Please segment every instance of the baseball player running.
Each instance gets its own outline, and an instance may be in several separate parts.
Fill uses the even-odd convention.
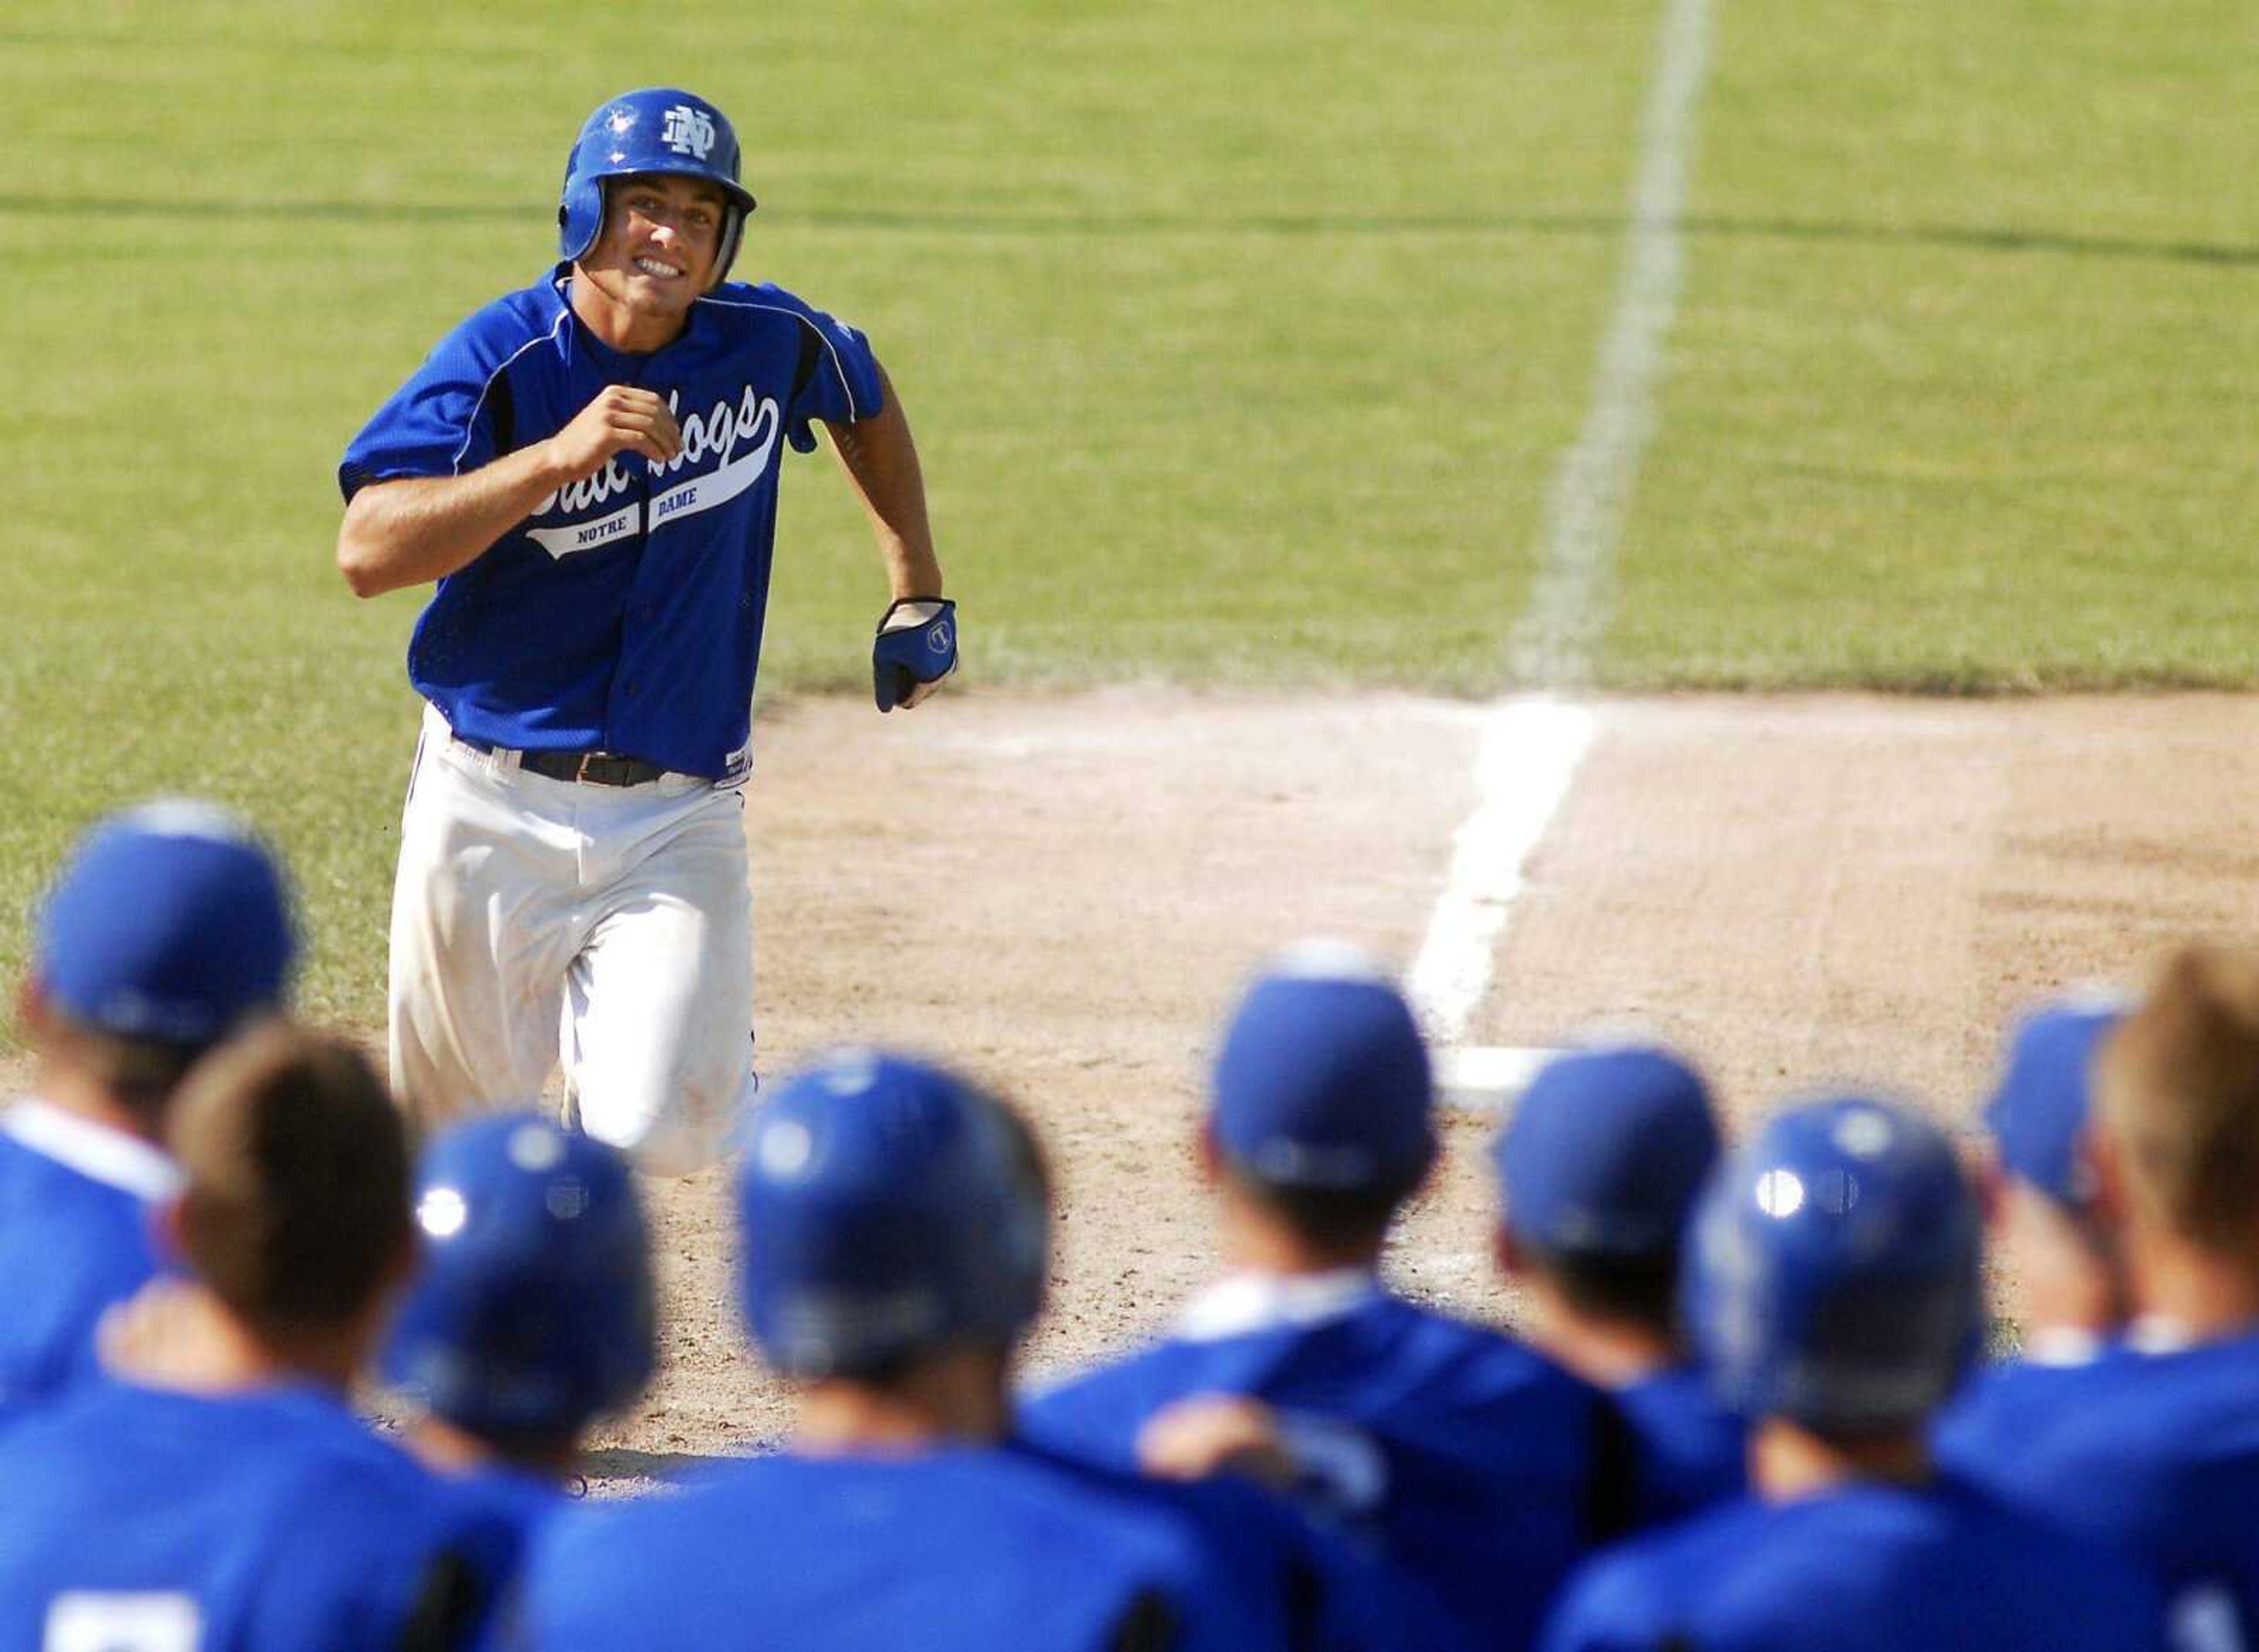
[[[135,1293],[158,1270],[151,1236],[152,1210],[177,1190],[178,1173],[162,1143],[176,1088],[195,1061],[247,1018],[278,1008],[296,945],[280,871],[239,822],[207,804],[175,801],[147,805],[106,820],[82,839],[42,904],[32,961],[17,997],[18,1017],[39,1062],[38,1092],[0,1112],[0,1420],[43,1401],[95,1369],[95,1328],[103,1312]]]
[[[338,472],[347,506],[336,551],[346,582],[361,596],[436,580],[409,648],[409,676],[429,706],[405,809],[391,933],[390,1053],[394,1086],[424,1121],[534,1097],[561,1057],[579,1124],[659,1173],[689,1173],[711,1159],[752,1088],[750,906],[739,799],[771,565],[781,444],[812,452],[822,422],[874,527],[893,596],[873,648],[878,709],[918,704],[956,666],[954,606],[943,599],[916,453],[898,400],[863,334],[774,286],[726,282],[755,201],[739,180],[739,141],[721,110],[690,92],[650,88],[610,100],[591,115],[569,153],[559,214],[560,263],[532,285],[486,306],[453,331],[351,442]]]
[[[2158,1591],[2130,1559],[2017,1511],[1932,1466],[1925,1435],[1929,1419],[1962,1376],[1981,1338],[1980,1221],[1976,1200],[1945,1136],[1914,1114],[1856,1097],[1814,1103],[1778,1115],[1708,1184],[1697,1217],[1688,1295],[1695,1335],[1722,1399],[1751,1419],[1751,1496],[1612,1551],[1580,1573],[1546,1630],[1543,1652],[1743,1652],[1822,1646],[1835,1652],[2098,1652],[2160,1648],[2164,1613]]]

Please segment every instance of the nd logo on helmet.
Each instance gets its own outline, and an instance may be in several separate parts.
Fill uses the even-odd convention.
[[[662,140],[678,153],[691,154],[703,161],[716,143],[716,131],[711,117],[704,111],[688,105],[674,105],[665,112]]]

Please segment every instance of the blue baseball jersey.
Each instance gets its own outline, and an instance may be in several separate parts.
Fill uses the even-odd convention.
[[[2013,1428],[1957,1430],[1946,1440],[1957,1470],[2013,1503],[2143,1556],[2163,1578],[2177,1622],[2188,1625],[2189,1644],[2259,1646],[2259,1335],[2206,1344],[2155,1351],[2135,1345],[2113,1345],[2087,1364],[2025,1379]]]
[[[1778,1506],[1742,1499],[1600,1556],[1578,1574],[1543,1634],[1543,1652],[2149,1652],[2164,1646],[2162,1599],[2130,1559],[2017,1513],[1958,1482],[1942,1479],[1918,1488],[1861,1484]]]
[[[716,780],[742,773],[771,569],[781,440],[805,452],[816,445],[812,423],[868,419],[881,407],[880,368],[861,333],[773,286],[727,283],[693,303],[683,334],[655,352],[623,354],[600,341],[571,309],[568,266],[546,279],[485,307],[450,333],[350,443],[338,471],[346,500],[370,482],[463,474],[557,433],[609,385],[634,386],[664,395],[681,425],[683,452],[664,466],[624,452],[592,477],[559,490],[467,566],[440,580],[416,625],[409,652],[409,677],[460,736],[491,748],[614,751]]]
[[[1746,1487],[1747,1427],[1742,1419],[1723,1409],[1712,1396],[1701,1370],[1683,1364],[1655,1372],[1610,1392],[1633,1435],[1635,1465],[1630,1521],[1638,1529],[1668,1524],[1742,1494]]]
[[[887,1456],[805,1457],[788,1454],[731,1463],[672,1496],[570,1511],[547,1525],[537,1541],[513,1627],[517,1639],[544,1652],[616,1652],[690,1647],[777,1646],[804,1652],[1127,1652],[1174,1648],[1258,1652],[1294,1646],[1293,1627],[1270,1580],[1238,1563],[1241,1548],[1219,1542],[1215,1527],[1152,1499],[1127,1497],[1016,1448],[966,1446]]]
[[[1153,1502],[1202,1527],[1204,1545],[1229,1556],[1231,1571],[1252,1583],[1269,1578],[1271,1592],[1286,1604],[1290,1644],[1307,1652],[1343,1652],[1419,1648],[1424,1652],[1450,1652],[1466,1645],[1457,1623],[1429,1591],[1393,1563],[1308,1517],[1289,1503],[1236,1475],[1222,1475],[1192,1483],[1163,1480],[1095,1463],[1019,1437],[1008,1449],[1033,1456],[1076,1481],[1088,1494],[1138,1506]]]
[[[458,1546],[477,1577],[493,1585],[487,1605],[497,1604],[521,1574],[535,1537],[551,1519],[574,1505],[560,1486],[496,1462],[467,1470],[435,1470],[442,1500],[453,1509],[449,1520],[463,1534]]]
[[[27,1100],[0,1116],[0,1425],[96,1371],[93,1333],[104,1311],[132,1296],[160,1270],[150,1227],[153,1204],[175,1191],[178,1173],[158,1149],[43,1102]]]
[[[138,1652],[303,1652],[403,1648],[411,1622],[439,1637],[418,1644],[447,1646],[450,1624],[469,1630],[490,1583],[474,1577],[454,1513],[431,1478],[400,1450],[365,1429],[338,1399],[306,1387],[278,1387],[224,1398],[97,1383],[22,1419],[0,1441],[0,1652],[130,1648]]]
[[[1932,1449],[1941,1463],[1981,1482],[1991,1478],[1988,1464],[2002,1456],[2017,1455],[2035,1430],[2052,1428],[2088,1378],[2082,1374],[2104,1350],[2100,1343],[2088,1340],[2077,1353],[2045,1358],[2023,1357],[1985,1364],[1972,1373],[1932,1425]]]
[[[1165,1406],[1201,1393],[1249,1394],[1281,1411],[1348,1422],[1379,1448],[1367,1470],[1336,1476],[1326,1487],[1331,1513],[1369,1536],[1449,1609],[1471,1640],[1493,1648],[1528,1646],[1556,1589],[1594,1542],[1620,1530],[1628,1464],[1621,1421],[1605,1398],[1511,1338],[1423,1309],[1360,1280],[1280,1282],[1266,1302],[1263,1282],[1244,1275],[1194,1300],[1174,1336],[1027,1400],[1020,1426],[1032,1440],[1121,1466],[1134,1466],[1138,1430]]]

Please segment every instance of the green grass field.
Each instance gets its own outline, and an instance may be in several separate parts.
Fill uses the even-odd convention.
[[[1061,685],[1097,678],[1493,691],[1507,685],[1501,639],[1529,589],[1551,468],[1576,432],[1612,294],[1657,9],[1653,0],[1551,0],[1521,5],[937,5],[597,10],[567,35],[537,5],[30,4],[0,21],[0,81],[19,133],[0,216],[10,264],[0,601],[13,623],[0,680],[14,797],[0,815],[0,965],[21,958],[24,908],[72,832],[119,801],[178,789],[234,801],[274,831],[298,869],[315,946],[303,1000],[316,1015],[373,1022],[396,801],[414,729],[399,657],[416,599],[354,603],[331,569],[336,454],[361,419],[459,316],[543,268],[565,146],[590,104],[626,84],[688,80],[737,114],[762,205],[741,271],[781,281],[868,328],[915,418],[977,680]],[[2259,192],[2249,181],[2259,16],[2234,0],[1916,0],[1851,10],[1725,0],[1695,166],[1687,285],[1599,666],[1611,685],[2039,686],[2251,681],[2259,611],[2250,552],[2259,519]],[[772,688],[859,686],[881,586],[858,512],[820,460],[788,482],[766,681]]]
[[[1896,4],[1842,13],[1840,33],[1789,0],[1731,0],[1704,112],[1688,285],[1660,424],[1626,541],[1621,616],[1607,649],[1607,674],[1625,686],[1850,684],[1951,689],[2250,683],[2259,665],[2259,192],[2249,161],[2259,98],[2259,11],[2206,0],[2144,5],[2050,0]]]

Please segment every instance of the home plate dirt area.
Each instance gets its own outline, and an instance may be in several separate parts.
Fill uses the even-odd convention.
[[[1191,1157],[1208,1042],[1243,977],[1269,949],[1312,934],[1337,936],[1408,962],[1444,883],[1455,829],[1477,802],[1473,764],[1486,708],[1404,696],[1250,697],[1142,688],[1041,698],[951,692],[912,715],[879,718],[864,701],[795,700],[763,706],[746,818],[753,863],[761,1069],[773,1080],[810,1050],[839,1041],[903,1044],[955,1061],[1018,1100],[1043,1130],[1060,1186],[1052,1305],[1029,1359],[1037,1372],[1097,1356],[1156,1322],[1203,1274],[1211,1237]],[[1548,1045],[1592,1029],[1644,1029],[1696,1054],[1737,1122],[1785,1094],[1843,1084],[1880,1088],[1958,1119],[1974,1111],[2006,1016],[2038,993],[2092,978],[2133,979],[2182,937],[2259,940],[2259,701],[2215,695],[1919,701],[1833,695],[1600,700],[1593,743],[1525,870],[1468,1043]],[[663,1374],[638,1410],[598,1436],[596,1488],[629,1490],[705,1456],[753,1449],[783,1424],[784,1397],[748,1360],[734,1317],[725,1173],[653,1186],[666,1288]],[[1487,1263],[1489,1117],[1454,1116],[1445,1167],[1404,1227],[1391,1264],[1401,1288],[1480,1316],[1513,1317]]]

